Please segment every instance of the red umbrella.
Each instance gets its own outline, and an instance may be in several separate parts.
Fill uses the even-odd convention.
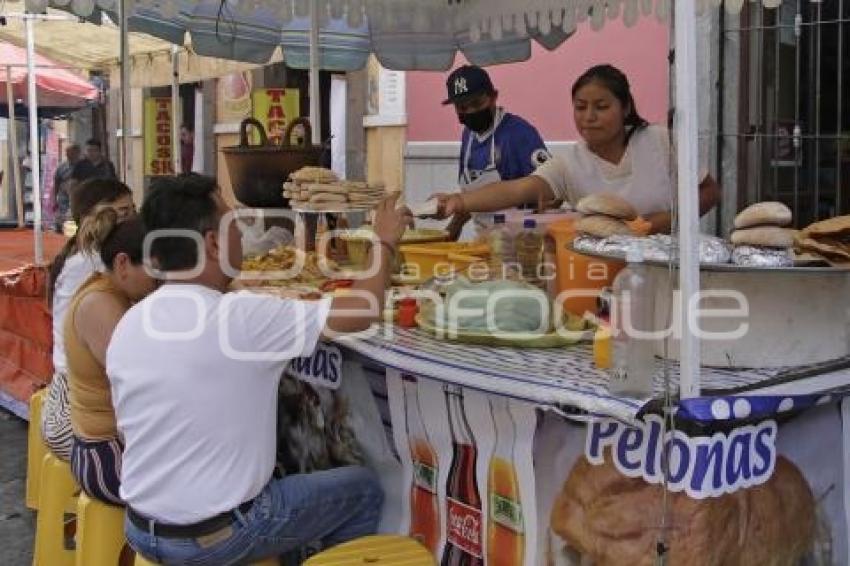
[[[37,99],[39,107],[52,108],[65,108],[70,109],[83,107],[98,98],[98,90],[85,79],[64,68],[60,64],[40,55],[35,55]],[[7,92],[6,83],[11,81],[14,100],[27,104],[27,58],[25,49],[6,43],[0,43],[0,105],[7,107]]]

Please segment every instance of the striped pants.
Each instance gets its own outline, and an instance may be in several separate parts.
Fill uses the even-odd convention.
[[[102,441],[89,441],[74,437],[71,458],[71,468],[73,475],[84,492],[89,496],[109,504],[123,506],[119,493],[123,446],[118,439]]]
[[[73,437],[70,419],[70,409],[68,393],[67,376],[61,372],[55,372],[48,387],[42,410],[42,417],[41,428],[42,436],[47,446],[56,457],[66,462],[70,461]]]

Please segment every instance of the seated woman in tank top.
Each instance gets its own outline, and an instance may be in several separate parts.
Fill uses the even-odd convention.
[[[612,65],[601,65],[590,69],[576,81],[572,89],[574,120],[582,139],[568,148],[565,155],[554,157],[541,166],[530,176],[515,180],[490,184],[472,192],[435,195],[439,203],[439,216],[444,218],[464,213],[497,211],[530,203],[565,200],[574,205],[583,197],[595,193],[615,194],[630,202],[644,219],[651,222],[651,233],[668,233],[671,228],[671,205],[676,195],[674,177],[670,175],[671,149],[666,128],[650,124],[639,115],[627,77]],[[706,174],[699,185],[700,215],[705,214],[720,201],[720,187],[712,177]]]
[[[123,315],[131,305],[155,289],[155,281],[146,272],[142,263],[144,231],[141,221],[137,216],[121,222],[113,208],[102,207],[84,221],[77,235],[80,248],[91,253],[98,253],[105,267],[104,272],[92,275],[79,289],[71,300],[64,328],[69,380],[70,419],[74,437],[71,455],[71,467],[76,480],[87,495],[110,504],[122,505],[119,493],[122,445],[118,435],[109,382],[105,370],[106,351],[113,332]]]
[[[73,440],[68,399],[67,370],[63,329],[68,307],[73,296],[82,284],[94,273],[103,270],[98,254],[80,251],[76,235],[69,239],[51,264],[48,289],[48,304],[52,312],[53,357],[54,374],[48,386],[42,410],[41,433],[46,444],[54,455],[63,461],[70,462]],[[110,206],[115,209],[120,219],[136,215],[131,189],[116,179],[92,179],[74,187],[71,196],[71,207],[72,219],[79,225],[100,206]]]

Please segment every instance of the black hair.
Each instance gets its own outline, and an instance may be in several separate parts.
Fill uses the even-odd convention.
[[[113,269],[115,257],[120,253],[126,254],[133,265],[141,265],[143,260],[143,247],[145,235],[145,228],[140,218],[136,216],[118,223],[103,241],[100,250],[100,255],[104,264],[109,270]]]
[[[148,234],[157,230],[176,229],[197,232],[202,236],[209,231],[217,229],[218,217],[218,208],[215,198],[218,188],[215,178],[194,174],[176,176],[161,177],[153,181],[150,192],[141,209],[141,217]],[[151,257],[157,261],[159,269],[163,271],[179,271],[193,269],[199,261],[196,242],[184,237],[155,237],[151,245]]]
[[[72,190],[70,206],[72,218],[79,226],[83,218],[96,208],[98,204],[113,202],[124,196],[132,195],[131,189],[125,184],[115,179],[108,179],[94,178],[83,182]]]
[[[97,139],[93,138],[86,140],[86,145],[89,146],[94,146],[102,149],[102,143]]]
[[[574,99],[579,89],[594,82],[598,82],[613,94],[628,111],[624,121],[627,131],[625,142],[627,146],[633,134],[638,131],[647,127],[650,123],[640,116],[632,94],[627,76],[617,68],[608,64],[591,67],[573,83],[571,92]]]
[[[113,179],[90,179],[73,188],[71,192],[71,212],[72,218],[80,227],[83,219],[87,216],[96,208],[98,204],[111,203],[126,195],[132,195],[130,188],[120,181]],[[65,245],[52,262],[49,269],[48,304],[52,305],[56,281],[61,273],[67,259],[78,251],[78,241],[76,235],[67,241]]]
[[[95,212],[87,216],[78,230],[77,237],[80,249],[92,253],[99,253],[101,260],[108,270],[113,270],[116,256],[121,253],[127,254],[132,264],[141,265],[143,258],[143,246],[145,235],[144,225],[139,217],[133,217],[120,222],[118,214],[111,206],[101,204]]]

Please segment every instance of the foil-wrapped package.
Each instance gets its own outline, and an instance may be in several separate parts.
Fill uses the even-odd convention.
[[[574,248],[579,252],[604,254],[625,257],[627,251],[634,243],[638,243],[642,250],[644,259],[648,261],[665,262],[678,259],[678,246],[677,239],[665,234],[658,234],[647,237],[625,236],[613,236],[606,238],[602,238],[580,235],[574,241]],[[731,255],[731,244],[720,238],[700,234],[699,257],[702,264],[724,264],[729,263]]]
[[[577,235],[572,244],[574,249],[579,252],[593,254],[597,254],[602,253],[602,247],[607,239],[608,238],[601,238],[583,234]]]
[[[700,247],[699,254],[701,263],[714,264],[726,264],[730,262],[732,251],[731,245],[724,239],[712,236],[701,235],[700,240]]]
[[[737,265],[744,267],[778,268],[793,267],[794,263],[791,249],[753,246],[736,246],[732,254],[732,262]]]

